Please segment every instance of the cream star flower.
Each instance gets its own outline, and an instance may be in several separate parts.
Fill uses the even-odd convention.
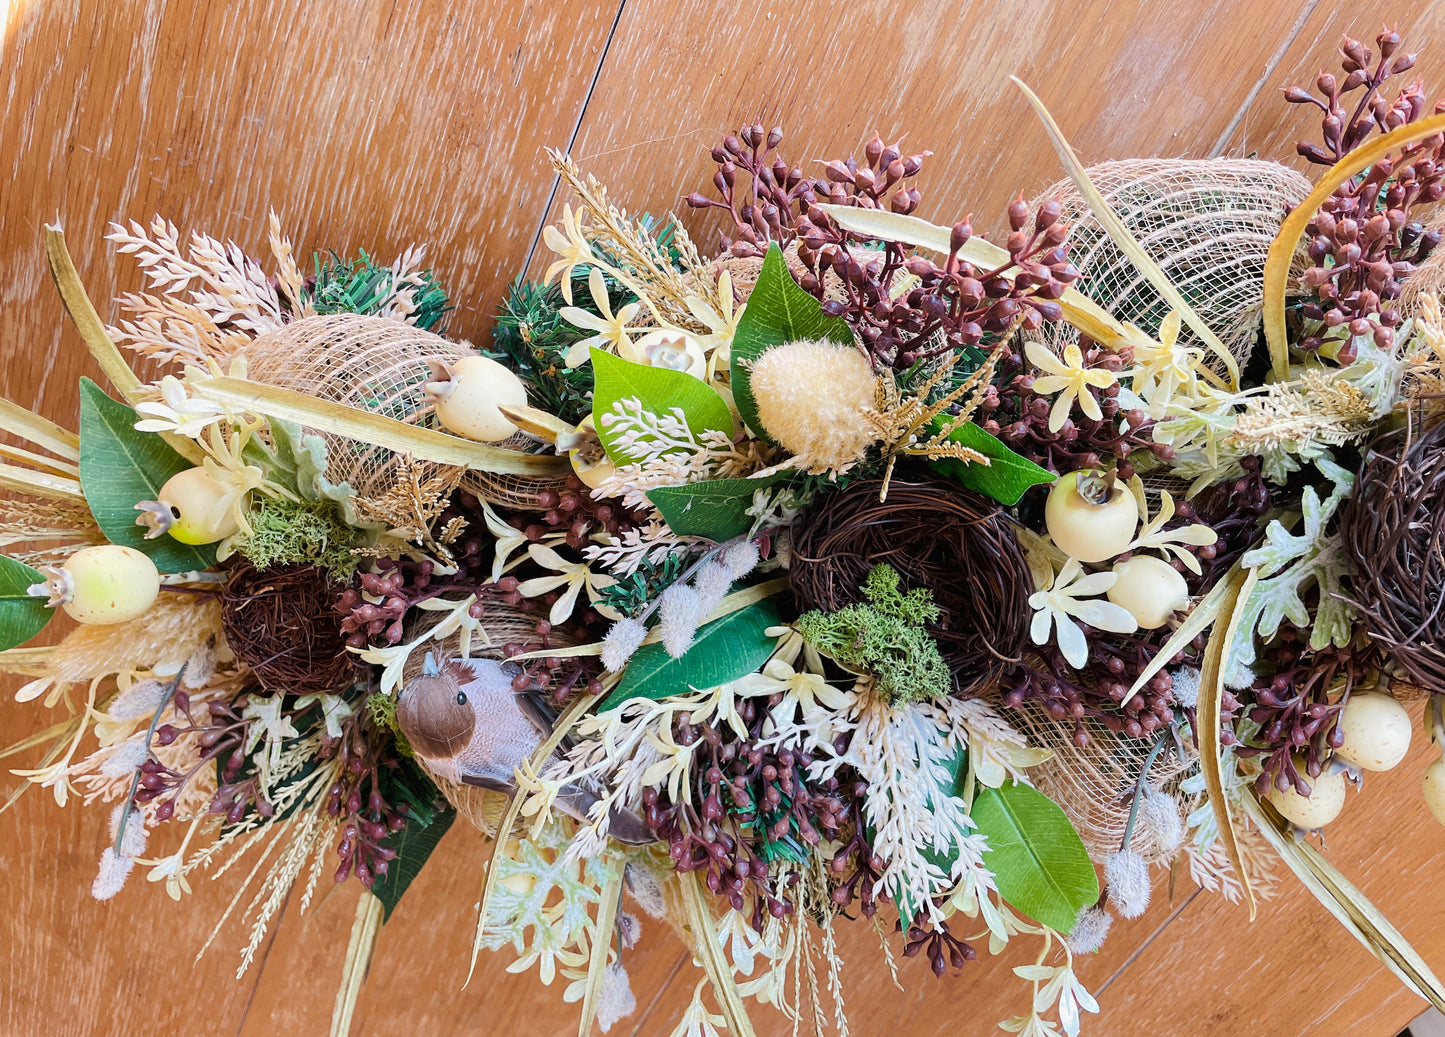
[[[184,856],[182,851],[160,860],[152,866],[147,875],[147,882],[164,882],[167,895],[173,900],[179,901],[183,894],[190,894],[192,890],[185,875]]]
[[[700,337],[699,343],[705,355],[709,357],[709,379],[719,364],[726,364],[729,360],[731,344],[741,317],[747,304],[735,305],[731,276],[728,271],[723,271],[719,277],[717,285],[720,308],[715,308],[701,296],[689,296],[684,300],[689,310],[698,321],[709,328],[710,334]]]
[[[1029,342],[1025,344],[1026,357],[1035,367],[1047,373],[1034,379],[1033,390],[1042,395],[1060,393],[1050,413],[1048,427],[1051,432],[1058,431],[1066,420],[1076,398],[1083,413],[1092,420],[1102,420],[1102,412],[1089,387],[1104,388],[1117,383],[1114,372],[1101,368],[1085,368],[1081,348],[1076,344],[1070,344],[1065,349],[1062,360],[1047,348],[1037,342]]]
[[[1160,509],[1152,519],[1147,519],[1148,507],[1142,481],[1137,475],[1130,481],[1130,488],[1139,504],[1140,513],[1146,517],[1146,521],[1128,551],[1156,550],[1168,557],[1171,553],[1196,575],[1202,575],[1201,564],[1193,552],[1186,549],[1181,545],[1206,546],[1216,544],[1218,537],[1214,530],[1204,524],[1196,523],[1167,530],[1163,529],[1174,517],[1176,509],[1172,495],[1167,491],[1161,491]]]
[[[1203,349],[1178,345],[1178,338],[1181,328],[1181,319],[1178,311],[1171,311],[1162,322],[1157,342],[1132,325],[1128,327],[1129,341],[1135,364],[1131,372],[1131,387],[1135,394],[1146,402],[1146,412],[1155,420],[1163,418],[1176,395],[1197,396],[1199,387],[1197,369],[1203,358]]]
[[[543,240],[545,245],[560,257],[549,266],[543,280],[549,283],[560,273],[561,277],[560,288],[565,302],[570,305],[572,301],[572,281],[576,266],[592,264],[595,257],[581,227],[581,214],[573,212],[570,204],[564,204],[560,225],[562,230],[550,225],[543,230]]]
[[[832,727],[830,720],[848,709],[855,702],[856,694],[832,686],[820,674],[797,671],[787,662],[775,656],[766,663],[760,672],[745,676],[733,682],[735,691],[740,697],[759,697],[782,693],[783,699],[771,712],[763,734],[768,738],[793,728],[805,730],[813,743],[831,739]]]
[[[1027,600],[1034,613],[1031,625],[1031,638],[1035,644],[1043,645],[1049,642],[1050,627],[1056,628],[1055,641],[1067,662],[1076,669],[1086,664],[1088,656],[1088,640],[1073,619],[1078,619],[1097,629],[1128,634],[1137,630],[1137,621],[1122,607],[1107,601],[1082,599],[1105,593],[1116,581],[1118,576],[1111,571],[1084,575],[1081,562],[1070,557],[1049,586],[1036,592]]]
[[[559,315],[574,326],[596,333],[572,345],[564,358],[567,368],[577,368],[587,361],[591,347],[605,348],[609,347],[624,359],[639,362],[639,354],[628,332],[640,329],[631,329],[627,326],[640,309],[642,304],[635,302],[624,305],[614,314],[607,291],[604,275],[595,265],[589,275],[589,289],[600,316],[576,306],[565,306],[558,310]]]
[[[525,597],[535,597],[563,587],[567,588],[553,605],[548,618],[553,625],[565,622],[574,610],[579,594],[585,589],[590,602],[596,605],[600,591],[617,583],[614,577],[593,573],[585,563],[567,561],[551,547],[536,543],[529,545],[528,552],[533,561],[547,569],[554,571],[558,575],[539,577],[522,582],[517,591]],[[611,610],[598,609],[605,615]],[[615,613],[607,618],[621,618]]]
[[[182,382],[174,376],[165,375],[159,384],[163,402],[142,402],[136,405],[135,412],[146,417],[134,423],[136,430],[143,432],[168,432],[196,439],[205,429],[226,417],[223,408],[217,403],[188,396]]]

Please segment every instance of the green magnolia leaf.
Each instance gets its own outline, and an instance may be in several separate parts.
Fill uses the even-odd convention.
[[[1098,878],[1082,842],[1064,812],[1046,796],[1029,785],[1009,783],[998,789],[981,788],[972,806],[971,816],[989,843],[983,862],[993,871],[999,892],[1012,907],[1065,935],[1072,929],[1080,909],[1097,901],[1099,894]]]
[[[91,379],[81,378],[80,483],[94,519],[110,541],[148,554],[161,572],[184,572],[207,569],[215,563],[215,547],[184,545],[168,535],[146,541],[143,527],[137,525],[136,503],[157,499],[162,486],[174,475],[193,466],[155,434],[135,431],[136,414],[131,408],[109,397]]]
[[[783,622],[776,606],[769,598],[750,605],[701,627],[691,648],[680,658],[672,658],[661,643],[644,644],[631,658],[620,682],[597,711],[604,712],[634,698],[657,700],[698,689],[710,689],[757,671],[771,656],[776,646],[775,640],[765,634],[766,629]]]
[[[0,650],[7,650],[27,642],[44,628],[56,611],[45,604],[46,598],[30,596],[27,591],[31,585],[45,582],[44,576],[34,569],[16,560],[0,554]]]
[[[404,893],[415,879],[441,839],[450,828],[456,816],[456,809],[449,807],[444,810],[433,813],[425,823],[418,817],[410,817],[402,828],[383,839],[380,844],[397,851],[397,856],[389,862],[387,874],[376,878],[371,891],[384,905],[383,922],[387,921]]]
[[[756,479],[739,478],[712,480],[678,486],[660,487],[647,492],[646,496],[657,509],[673,533],[684,536],[699,536],[715,542],[722,542],[749,533],[755,520],[747,511],[752,507],[756,491],[769,489],[786,480],[791,473],[776,473],[772,476]]]
[[[659,418],[674,417],[678,411],[695,439],[708,431],[720,431],[731,439],[735,423],[728,405],[716,391],[698,378],[684,372],[634,363],[593,347],[591,356],[594,373],[593,415],[599,437],[610,459],[617,465],[635,462],[640,456],[629,452],[621,442],[623,433],[614,423],[616,403],[637,401],[643,409]],[[686,452],[690,447],[680,444],[662,453]],[[654,441],[658,436],[643,434],[644,441]]]
[[[440,840],[453,823],[457,812],[443,797],[433,781],[410,758],[400,758],[396,767],[384,770],[380,777],[380,790],[385,800],[394,806],[406,806],[406,821],[402,828],[384,838],[380,844],[397,851],[397,856],[389,862],[387,873],[376,878],[371,892],[384,904],[383,923],[387,920],[404,893],[417,876]]]
[[[844,345],[851,345],[854,338],[845,320],[824,315],[819,301],[799,286],[791,275],[779,246],[774,242],[769,247],[757,281],[737,326],[730,348],[730,383],[739,414],[753,431],[772,442],[758,417],[757,404],[750,387],[749,363],[759,358],[767,349],[790,341],[827,339]]]
[[[991,462],[987,465],[969,463],[953,458],[942,458],[928,462],[933,469],[966,487],[1008,506],[1013,506],[1031,486],[1054,482],[1054,474],[1016,453],[981,427],[970,421],[961,425],[946,438],[948,442],[958,443],[984,454]]]

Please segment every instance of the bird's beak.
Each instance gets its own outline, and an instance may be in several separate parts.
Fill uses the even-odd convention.
[[[441,671],[434,654],[430,651],[426,653],[423,666],[423,676],[438,676]]]

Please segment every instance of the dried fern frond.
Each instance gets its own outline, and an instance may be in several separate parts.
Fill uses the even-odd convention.
[[[282,327],[284,311],[276,288],[258,263],[246,256],[238,246],[192,232],[183,246],[177,227],[157,215],[147,229],[134,220],[128,226],[112,222],[107,238],[117,244],[119,252],[133,255],[154,293],[129,294],[120,298],[121,308],[136,316],[106,330],[115,341],[146,355],[170,359],[227,359],[237,346],[253,336]]]
[[[582,210],[578,217],[590,242],[622,263],[622,273],[636,295],[647,300],[667,322],[685,330],[705,335],[710,329],[694,315],[688,299],[695,296],[714,309],[721,309],[717,276],[709,271],[694,245],[674,216],[669,215],[673,239],[684,269],[678,267],[642,221],[610,202],[604,185],[589,173],[585,175],[569,156],[552,149],[547,150],[554,171],[573,192]]]
[[[61,501],[25,501],[8,499],[0,501],[0,545],[9,556],[32,566],[62,559],[82,547],[107,542],[85,505]]]

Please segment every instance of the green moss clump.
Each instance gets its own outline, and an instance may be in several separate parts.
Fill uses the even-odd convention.
[[[904,594],[900,589],[900,577],[893,568],[883,563],[871,569],[861,589],[867,601],[847,606],[831,614],[815,610],[801,616],[795,625],[807,643],[851,669],[874,674],[879,691],[892,703],[917,701],[948,695],[952,689],[951,673],[934,639],[926,631],[925,624],[938,620],[940,612],[927,588],[916,588]]]
[[[351,553],[357,537],[356,531],[342,521],[334,504],[328,501],[309,501],[293,502],[280,497],[261,497],[247,517],[252,532],[238,532],[233,539],[234,549],[259,569],[285,565],[313,565],[324,569],[341,579],[348,579],[355,573],[359,559]]]
[[[395,697],[373,692],[365,700],[365,708],[368,718],[375,727],[388,731],[393,735],[397,750],[403,757],[414,758],[415,754],[396,720],[397,702]]]

